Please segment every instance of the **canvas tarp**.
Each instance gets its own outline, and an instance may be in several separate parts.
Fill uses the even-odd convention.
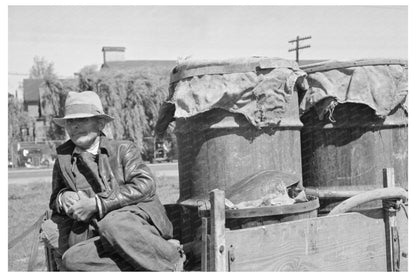
[[[364,104],[372,108],[377,116],[381,117],[385,117],[400,104],[407,113],[407,104],[408,82],[407,65],[397,64],[382,64],[378,65],[368,65],[339,68],[308,73],[308,79],[309,89],[304,96],[300,104],[300,115],[302,115],[312,108],[315,108],[320,119],[323,119],[324,115],[331,111],[339,103],[355,103]]]
[[[187,64],[178,66],[171,77],[175,82],[169,97],[161,110],[157,130],[164,129],[159,126],[167,126],[165,121],[173,118],[188,118],[213,109],[219,108],[230,112],[243,114],[252,125],[259,128],[278,124],[287,112],[287,107],[296,88],[307,90],[306,73],[298,68],[297,64],[291,61],[279,59],[271,59],[252,58],[248,59],[220,62],[187,62]],[[186,70],[195,72],[194,76],[187,75]],[[183,75],[183,79],[176,77]]]

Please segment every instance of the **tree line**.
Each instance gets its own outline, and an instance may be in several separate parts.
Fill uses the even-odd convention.
[[[64,117],[64,105],[67,93],[71,91],[81,91],[90,90],[94,91],[100,96],[105,113],[113,117],[114,121],[110,122],[104,131],[108,136],[115,139],[130,140],[136,142],[144,154],[153,146],[146,142],[146,138],[153,137],[155,124],[157,120],[159,108],[168,95],[169,76],[171,68],[161,66],[155,67],[143,67],[132,69],[107,68],[99,70],[96,66],[87,66],[81,69],[74,79],[59,79],[54,71],[53,63],[47,61],[43,58],[35,57],[34,64],[30,70],[30,79],[42,79],[42,92],[40,104],[47,128],[46,135],[46,140],[65,140],[65,130],[52,122],[53,117]],[[9,96],[9,151],[12,141],[21,141],[20,129],[33,123],[36,118],[30,118],[23,108],[23,104]],[[173,126],[169,127],[166,137],[168,141],[175,143],[175,139],[172,132]]]

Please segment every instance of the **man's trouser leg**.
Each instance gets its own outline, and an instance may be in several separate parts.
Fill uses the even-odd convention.
[[[63,258],[64,266],[66,270],[82,271],[80,270],[93,271],[138,270],[161,271],[174,271],[176,264],[180,259],[180,254],[177,247],[163,238],[157,229],[151,222],[147,214],[135,206],[130,206],[111,212],[98,222],[100,238],[96,240],[92,239],[75,245],[66,252]],[[121,268],[126,261],[131,267],[129,268]],[[113,256],[122,258],[115,261]]]
[[[129,263],[128,263],[115,253],[108,252],[108,247],[104,247],[100,236],[96,236],[73,246],[64,254],[62,271],[92,271],[97,272],[102,271],[106,272],[119,271],[132,271],[134,270]]]

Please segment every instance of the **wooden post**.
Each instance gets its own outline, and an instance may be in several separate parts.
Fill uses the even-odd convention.
[[[226,261],[225,238],[225,196],[224,191],[216,189],[210,192],[210,201],[211,205],[210,216],[211,223],[210,234],[210,267],[211,271],[226,271]]]
[[[395,183],[394,170],[393,168],[384,168],[383,171],[383,187],[395,187]]]
[[[385,215],[386,228],[387,244],[387,260],[388,264],[387,269],[389,271],[399,271],[400,260],[399,259],[399,242],[397,226],[396,214],[396,210],[394,207],[394,203],[388,200],[383,201],[383,206],[386,210]],[[394,168],[383,168],[383,187],[390,188],[395,188],[394,172]]]
[[[203,217],[201,218],[202,222],[201,226],[202,230],[202,242],[201,261],[201,271],[205,272],[208,271],[208,226],[208,222],[207,217]]]

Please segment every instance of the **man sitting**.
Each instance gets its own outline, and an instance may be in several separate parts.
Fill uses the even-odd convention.
[[[142,162],[140,152],[133,142],[109,140],[102,132],[104,125],[114,119],[104,113],[101,102],[97,94],[91,91],[69,92],[65,104],[65,117],[53,119],[59,125],[65,128],[70,138],[67,142],[57,148],[57,158],[53,170],[52,192],[49,205],[52,210],[52,216],[50,220],[45,221],[42,227],[44,240],[53,249],[59,269],[63,271],[174,271],[182,269],[184,257],[178,246],[168,241],[172,236],[172,225],[167,217],[166,212],[156,193],[156,180],[148,167]]]

